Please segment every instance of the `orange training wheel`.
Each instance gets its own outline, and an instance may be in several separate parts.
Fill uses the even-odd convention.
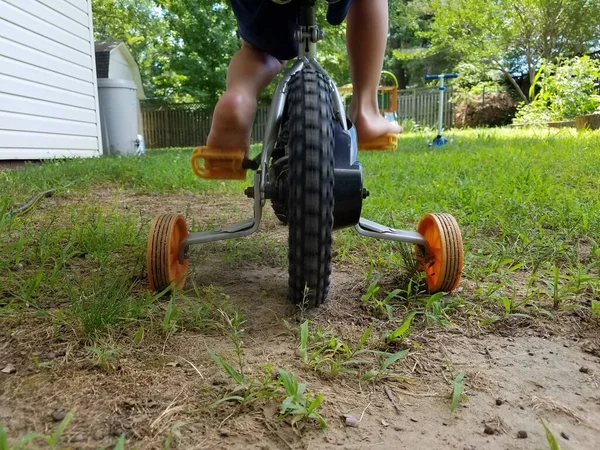
[[[419,262],[419,269],[426,273],[426,283],[430,293],[442,292],[452,292],[460,282],[463,265],[463,248],[461,232],[457,222],[453,216],[448,214],[427,214],[421,220],[418,227],[418,231],[425,239],[428,245],[427,251],[423,254],[423,247],[417,247],[417,258]]]
[[[151,225],[147,247],[147,270],[150,286],[153,291],[159,292],[171,286],[177,288],[182,288],[184,285],[188,267],[188,259],[184,260],[182,265],[179,261],[179,255],[180,245],[189,233],[183,215],[164,214],[156,217],[153,221]]]

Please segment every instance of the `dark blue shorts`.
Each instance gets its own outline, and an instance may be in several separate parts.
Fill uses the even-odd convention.
[[[298,56],[298,45],[293,35],[297,28],[298,16],[298,3],[294,1],[282,5],[269,0],[231,0],[231,4],[238,23],[239,32],[241,37],[256,49],[269,54],[281,60],[288,60]],[[327,17],[328,22],[334,25],[339,25],[345,18],[353,0],[342,0],[329,6]]]

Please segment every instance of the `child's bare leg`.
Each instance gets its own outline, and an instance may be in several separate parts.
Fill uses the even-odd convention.
[[[368,141],[389,133],[399,133],[403,130],[399,125],[393,124],[386,120],[379,112],[377,100],[377,91],[379,84],[388,35],[388,0],[354,0],[350,9],[347,20],[347,43],[353,83],[353,96],[350,108],[350,117],[355,125],[360,141]]]
[[[222,148],[238,148],[247,149],[250,144],[251,133],[257,107],[257,97],[266,87],[283,67],[284,63],[273,57],[257,50],[244,41],[242,47],[234,56],[228,68],[226,92],[222,95],[215,108],[211,129],[207,142],[207,146]]]

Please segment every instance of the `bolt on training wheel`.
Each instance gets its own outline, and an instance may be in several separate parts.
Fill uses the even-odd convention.
[[[453,216],[448,214],[427,214],[421,220],[418,227],[418,232],[423,236],[427,243],[427,249],[418,246],[416,250],[419,269],[425,272],[427,288],[430,293],[443,292],[452,292],[460,282],[463,265],[463,248],[461,232],[457,222]]]
[[[187,236],[188,232],[187,226],[183,215],[164,214],[156,217],[151,224],[147,248],[147,270],[150,286],[153,291],[159,292],[171,286],[176,288],[180,288],[184,287],[188,266],[188,261],[186,258],[181,265],[179,261],[179,255],[180,245]]]

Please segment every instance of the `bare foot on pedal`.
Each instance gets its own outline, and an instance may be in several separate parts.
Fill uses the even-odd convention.
[[[366,111],[352,111],[352,106],[350,116],[356,128],[357,134],[360,142],[370,142],[389,134],[393,134],[397,135],[402,133],[402,127],[395,123],[390,122],[377,111],[372,112]]]
[[[257,108],[257,104],[256,99],[241,92],[235,91],[226,91],[218,102],[215,108],[211,129],[207,141],[207,146],[216,149],[248,149],[250,145],[251,134],[253,123]]]
[[[243,162],[248,157],[252,127],[257,107],[257,102],[252,96],[244,95],[244,91],[230,90],[221,97],[215,108],[211,127],[206,146],[197,147],[192,153],[191,164],[194,172],[199,178],[217,180],[243,180],[247,177]]]

